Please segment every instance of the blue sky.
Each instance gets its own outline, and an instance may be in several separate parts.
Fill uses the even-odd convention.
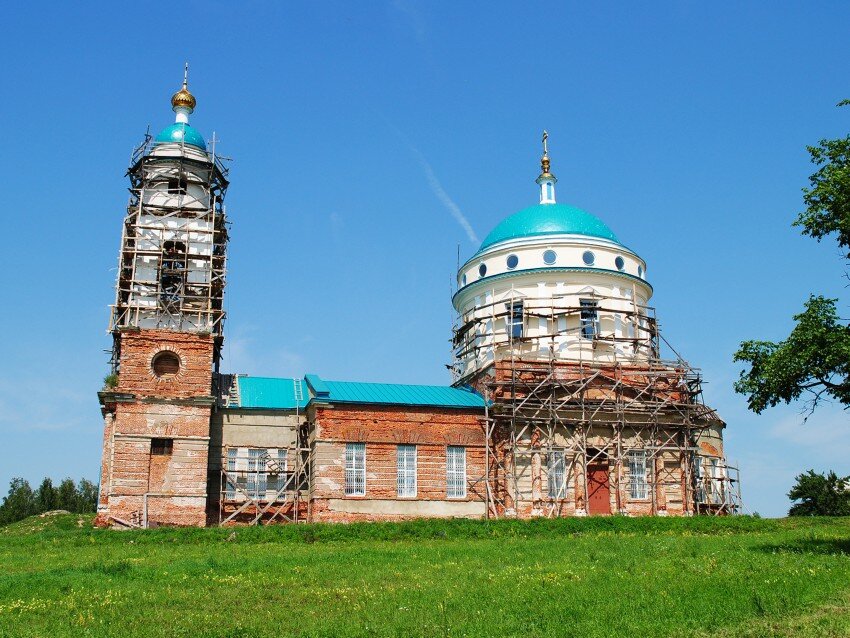
[[[819,244],[791,229],[811,167],[804,146],[848,133],[850,111],[833,106],[850,93],[846,62],[847,3],[592,3],[397,2],[240,5],[222,2],[146,3],[6,3],[0,11],[3,24],[0,168],[5,244],[0,280],[4,308],[0,316],[0,491],[13,476],[97,478],[102,432],[96,393],[107,370],[107,306],[112,300],[129,154],[149,124],[154,132],[174,121],[168,98],[179,87],[184,59],[191,63],[190,85],[199,102],[191,122],[209,138],[215,130],[221,152],[233,159],[227,205],[232,226],[224,370],[263,375],[321,374],[325,378],[446,384],[452,314],[449,291],[459,249],[462,260],[502,217],[535,202],[540,130],[548,127],[553,170],[559,178],[558,199],[595,213],[648,262],[647,273],[664,336],[707,377],[706,398],[727,419],[727,454],[742,465],[745,504],[764,515],[783,515],[794,475],[809,468],[850,474],[849,416],[837,406],[825,406],[803,425],[799,404],[752,415],[731,388],[739,370],[731,355],[744,338],[783,339],[810,291],[846,299],[843,262],[833,242]]]

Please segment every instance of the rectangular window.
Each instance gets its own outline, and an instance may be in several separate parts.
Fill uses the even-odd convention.
[[[580,299],[580,303],[581,309],[580,313],[581,323],[581,333],[583,338],[588,339],[592,339],[598,334],[598,326],[597,301],[586,299]]]
[[[188,185],[185,177],[181,178],[172,178],[168,179],[168,184],[167,189],[169,194],[177,194],[182,195],[186,194]]]
[[[522,338],[523,334],[523,326],[524,322],[523,317],[523,302],[514,302],[510,304],[506,304],[509,314],[507,323],[508,333],[512,339]]]
[[[564,451],[553,451],[548,456],[548,495],[550,499],[562,499],[566,498],[566,486],[565,482],[566,468],[566,461]]]
[[[287,485],[289,478],[288,468],[287,449],[278,449],[277,454],[277,458],[278,474],[276,490],[277,491],[283,490],[284,488],[291,489],[291,486]]]
[[[447,480],[447,498],[466,498],[466,448],[459,446],[447,446],[446,466]]]
[[[646,461],[646,453],[643,451],[631,451],[628,456],[629,460],[630,496],[633,499],[646,499],[648,496],[648,487],[646,473],[647,466]]]
[[[361,496],[365,495],[366,472],[365,463],[365,443],[347,443],[345,451],[345,495],[350,496]]]
[[[265,499],[266,494],[267,481],[266,466],[265,462],[266,450],[255,448],[248,448],[248,466],[247,487],[249,495],[254,499]]]
[[[237,466],[237,458],[238,448],[228,448],[227,453],[227,463],[226,468],[227,472],[226,497],[227,500],[234,500],[236,497],[236,488],[235,484],[237,480],[236,472]]]
[[[415,497],[417,493],[416,450],[416,445],[397,445],[397,495],[400,497]]]
[[[171,455],[173,451],[173,439],[157,438],[153,438],[151,441],[151,455]]]

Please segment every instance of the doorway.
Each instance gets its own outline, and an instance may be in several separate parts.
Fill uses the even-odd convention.
[[[609,463],[607,456],[601,451],[588,449],[587,454],[587,477],[588,499],[588,514],[593,515],[611,515]]]

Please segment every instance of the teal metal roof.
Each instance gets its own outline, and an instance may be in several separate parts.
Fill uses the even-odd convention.
[[[484,401],[481,396],[470,390],[445,386],[389,384],[323,380],[317,375],[309,374],[303,379],[237,376],[239,403],[230,407],[253,409],[292,410],[304,408],[310,403],[341,403],[422,406],[456,408],[484,408]]]
[[[292,410],[305,407],[310,399],[305,385],[301,379],[241,376],[237,377],[239,405],[233,407],[264,409],[285,409]]]
[[[320,402],[397,405],[422,406],[457,408],[484,408],[484,399],[474,391],[448,386],[388,384],[339,381],[324,381],[313,375],[307,375],[306,380],[314,394],[313,401]],[[319,394],[313,384],[315,380],[319,380],[327,394]]]
[[[487,236],[481,245],[479,252],[497,243],[527,237],[557,234],[577,234],[600,238],[620,243],[613,231],[597,217],[581,209],[563,204],[539,204],[522,210],[508,217],[498,224]]]
[[[155,143],[178,143],[185,142],[185,144],[190,145],[206,150],[206,144],[201,134],[195,129],[189,125],[184,123],[174,123],[161,131],[155,139]]]

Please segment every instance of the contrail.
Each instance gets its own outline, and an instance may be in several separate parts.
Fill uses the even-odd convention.
[[[477,244],[480,241],[470,224],[458,206],[445,191],[435,174],[431,166],[422,153],[415,147],[409,144],[411,151],[415,153],[425,173],[429,185],[433,193],[448,210],[465,231],[470,241]]]

